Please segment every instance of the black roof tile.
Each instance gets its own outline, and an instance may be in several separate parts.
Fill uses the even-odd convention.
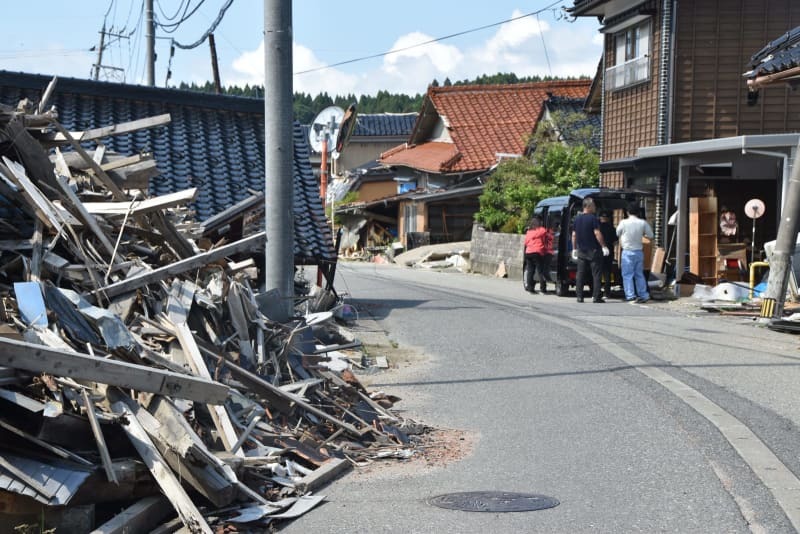
[[[179,90],[65,78],[60,77],[50,103],[58,109],[59,122],[72,131],[105,126],[167,113],[171,115],[171,123],[166,126],[103,139],[108,149],[126,155],[152,151],[161,174],[151,179],[150,194],[161,195],[193,187],[199,188],[197,201],[193,204],[198,220],[203,221],[251,195],[251,190],[263,193],[265,180],[264,163],[264,101],[259,99],[214,95]],[[330,229],[326,223],[316,181],[308,157],[307,137],[298,122],[293,125],[294,161],[294,213],[299,224],[295,224],[295,257],[297,262],[335,261],[336,256]],[[15,106],[24,97],[37,103],[52,77],[0,71],[0,103]]]

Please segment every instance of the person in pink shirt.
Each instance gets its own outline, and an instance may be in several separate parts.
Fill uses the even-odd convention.
[[[553,233],[544,226],[540,217],[536,216],[531,219],[531,224],[525,235],[524,246],[525,263],[527,267],[524,271],[525,278],[524,282],[525,290],[535,294],[536,277],[540,283],[540,290],[543,295],[547,292],[547,283],[550,279],[550,264],[553,253]]]

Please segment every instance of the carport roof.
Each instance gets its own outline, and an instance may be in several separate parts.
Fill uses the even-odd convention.
[[[770,149],[791,148],[797,146],[800,141],[800,133],[785,134],[750,135],[694,141],[645,147],[640,147],[637,151],[637,159],[688,155],[735,150],[760,149]]]

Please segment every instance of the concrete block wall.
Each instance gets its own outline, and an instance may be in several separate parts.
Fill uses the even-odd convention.
[[[505,264],[508,278],[514,280],[522,280],[522,270],[524,255],[523,247],[524,243],[524,235],[488,232],[478,224],[473,226],[470,249],[471,272],[487,275],[495,275],[502,260]]]

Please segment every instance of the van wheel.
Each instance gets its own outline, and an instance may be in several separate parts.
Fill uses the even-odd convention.
[[[556,280],[556,295],[560,297],[564,297],[567,296],[569,287],[568,283],[566,283],[560,280]]]

